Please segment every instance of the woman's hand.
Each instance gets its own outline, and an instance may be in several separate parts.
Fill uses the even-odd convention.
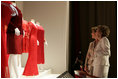
[[[84,69],[87,73],[88,71],[88,69],[86,65],[84,68]]]

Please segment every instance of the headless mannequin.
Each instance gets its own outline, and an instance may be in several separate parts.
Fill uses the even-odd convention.
[[[21,54],[9,54],[9,58],[8,62],[10,75],[10,78],[19,78],[20,77],[19,68],[20,66],[21,68]],[[20,34],[20,32],[18,28],[15,28],[15,35],[19,36]],[[15,6],[16,6],[16,3],[11,3]]]
[[[44,42],[47,47],[48,45],[48,43],[45,39],[45,42]],[[40,23],[38,22],[35,23],[40,27]],[[39,41],[38,40],[37,45],[39,45]]]
[[[44,70],[43,65],[44,64],[36,64],[38,65],[38,69],[39,71],[43,71]],[[36,24],[39,28],[40,27],[40,23],[38,22],[36,22]],[[44,44],[47,46],[48,46],[48,44],[46,40],[45,40]],[[37,45],[38,47],[40,43],[37,39]]]

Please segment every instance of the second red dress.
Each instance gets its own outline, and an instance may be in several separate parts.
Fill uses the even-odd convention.
[[[37,24],[38,29],[37,34],[37,39],[39,42],[39,46],[37,46],[37,64],[44,64],[44,30],[42,26],[38,26]]]
[[[31,22],[28,23],[28,24],[31,29],[31,31],[29,37],[29,54],[27,62],[24,70],[23,75],[29,76],[38,75],[37,61],[37,27]]]

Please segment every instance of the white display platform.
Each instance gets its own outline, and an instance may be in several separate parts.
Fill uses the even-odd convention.
[[[19,77],[22,78],[56,78],[61,74],[54,74],[50,73],[53,71],[51,69],[43,70],[39,70],[39,75],[35,76],[26,76],[22,75],[22,74],[24,70],[24,68],[19,68],[21,76]]]

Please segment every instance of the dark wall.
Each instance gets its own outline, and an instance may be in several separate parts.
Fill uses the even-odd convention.
[[[70,4],[70,25],[69,34],[70,32],[69,41],[69,71],[73,76],[73,72],[72,65],[73,65],[78,52],[79,51],[81,51],[84,56],[84,60],[88,49],[89,43],[90,42],[92,41],[90,32],[90,28],[93,26],[98,25],[105,25],[109,26],[109,27],[111,31],[110,36],[108,38],[110,41],[111,47],[111,51],[110,64],[109,77],[117,77],[117,2],[115,1],[71,1]]]

